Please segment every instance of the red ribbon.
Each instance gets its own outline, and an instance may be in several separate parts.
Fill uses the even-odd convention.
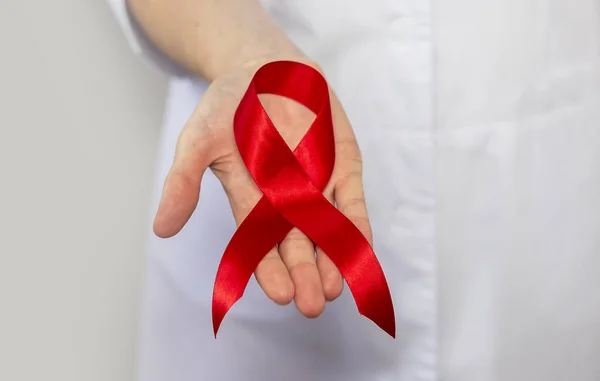
[[[328,86],[321,74],[309,66],[295,62],[277,61],[265,65],[257,71],[238,107],[234,119],[234,135],[241,156],[250,174],[264,195],[238,228],[225,250],[216,277],[213,294],[213,324],[215,336],[226,313],[242,295],[256,267],[270,249],[280,243],[294,226],[305,234],[330,257],[346,281],[361,314],[370,319],[391,336],[395,338],[395,319],[391,295],[382,269],[369,243],[355,225],[332,205],[322,194],[332,174],[335,157],[335,145]],[[315,120],[302,140],[292,152],[276,129],[260,102],[257,94],[274,94],[286,97],[303,104],[316,114]]]

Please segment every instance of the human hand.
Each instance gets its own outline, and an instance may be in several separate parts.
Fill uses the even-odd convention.
[[[269,60],[257,60],[232,70],[218,77],[213,81],[183,129],[179,138],[174,162],[165,182],[163,193],[154,224],[154,231],[161,238],[171,237],[180,231],[193,213],[199,198],[201,178],[206,169],[210,168],[220,181],[228,197],[236,223],[240,224],[256,204],[262,195],[246,168],[238,152],[233,133],[233,117],[240,101],[257,69]],[[313,242],[295,227],[278,246],[271,249],[254,272],[258,282],[268,297],[278,304],[287,304],[293,299],[300,312],[308,317],[316,317],[323,311],[326,301],[332,301],[341,294],[343,285],[342,277],[333,263],[321,249],[315,248]],[[352,128],[335,94],[330,94],[335,138],[336,159],[333,174],[324,192],[325,197],[335,204],[339,210],[351,220],[371,243],[371,233],[363,191],[361,155]],[[277,129],[291,149],[295,148],[314,119],[314,114],[302,105],[280,96],[264,94],[259,98]],[[319,66],[301,57],[295,57],[291,60],[308,64],[319,70]]]

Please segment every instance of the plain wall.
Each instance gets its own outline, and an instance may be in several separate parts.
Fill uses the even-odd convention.
[[[131,381],[134,377],[139,297],[143,280],[145,239],[149,231],[152,174],[165,92],[165,79],[133,55],[104,0],[38,0],[30,1],[0,0],[0,381]]]

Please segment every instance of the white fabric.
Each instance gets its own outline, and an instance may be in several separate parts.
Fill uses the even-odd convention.
[[[124,33],[126,39],[134,52],[144,58],[144,61],[151,64],[160,70],[174,77],[185,77],[190,75],[188,71],[179,66],[157,48],[138,26],[135,19],[130,12],[127,5],[127,0],[107,0],[110,7],[113,11],[118,22]]]
[[[171,240],[150,239],[147,286],[143,307],[140,355],[140,380],[299,381],[600,381],[600,182],[600,7],[597,0],[370,0],[275,0],[265,2],[270,12],[304,51],[323,65],[332,86],[337,91],[355,129],[364,155],[366,194],[375,235],[375,248],[392,288],[397,315],[398,339],[392,340],[357,313],[349,293],[327,307],[325,315],[313,321],[300,317],[293,306],[282,308],[270,303],[252,280],[245,295],[224,320],[218,339],[212,338],[210,310],[212,286],[219,258],[235,227],[222,188],[210,173],[205,176],[200,204],[185,231]],[[207,86],[198,80],[173,79],[167,102],[156,184],[156,199],[173,156],[176,137]],[[119,9],[119,0],[111,1]]]

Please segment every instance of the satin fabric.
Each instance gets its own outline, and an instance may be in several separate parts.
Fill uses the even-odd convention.
[[[311,66],[289,61],[276,61],[264,65],[256,72],[233,117],[233,130],[237,147],[246,168],[263,195],[237,229],[226,248],[218,268],[213,294],[213,323],[215,336],[226,313],[242,296],[251,276],[268,252],[282,242],[295,226],[327,255],[340,272],[355,300],[359,313],[371,320],[391,336],[395,338],[395,319],[391,297],[385,276],[370,244],[361,231],[324,196],[323,192],[330,181],[335,166],[336,148],[328,85],[322,75]],[[315,114],[314,120],[296,147],[289,147],[261,104],[258,94],[275,94],[295,101],[305,106]]]
[[[139,376],[140,381],[236,380],[399,381],[597,381],[600,377],[600,204],[600,8],[597,0],[453,0],[449,1],[393,0],[276,0],[263,2],[292,39],[324,68],[330,85],[336,90],[357,134],[364,158],[366,195],[374,231],[374,245],[394,297],[398,338],[393,340],[357,314],[347,289],[340,300],[328,305],[322,318],[303,320],[293,306],[281,308],[268,301],[252,279],[244,297],[227,316],[229,327],[213,339],[210,312],[212,284],[220,256],[235,228],[223,190],[210,173],[203,180],[201,201],[189,225],[173,240],[149,238],[147,282],[141,317]],[[165,60],[123,16],[121,20],[136,50],[173,75],[166,106],[163,135],[157,166],[156,199],[173,155],[176,137],[204,91],[206,83],[185,76],[175,65],[164,65]],[[118,15],[124,14],[119,0],[112,0]]]

